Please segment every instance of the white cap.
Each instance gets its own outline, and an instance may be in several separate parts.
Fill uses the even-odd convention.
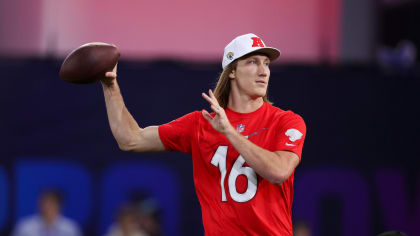
[[[243,35],[237,37],[233,40],[225,47],[224,52],[222,63],[223,69],[236,59],[237,59],[252,52],[257,52],[255,51],[261,52],[267,55],[271,61],[275,60],[280,56],[280,52],[278,49],[270,47],[266,47],[264,43],[261,38],[254,34],[251,33]]]

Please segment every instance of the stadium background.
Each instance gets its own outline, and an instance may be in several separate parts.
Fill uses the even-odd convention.
[[[102,41],[117,44],[122,54],[118,69],[119,81],[127,107],[141,126],[163,124],[194,110],[200,110],[208,106],[200,94],[213,86],[221,69],[222,48],[236,35],[252,32],[262,37],[266,44],[279,48],[283,54],[279,61],[272,65],[269,96],[276,106],[294,111],[304,117],[308,128],[302,161],[295,173],[295,197],[293,213],[295,219],[307,222],[314,235],[374,235],[387,230],[400,230],[412,235],[419,234],[420,211],[419,134],[420,69],[415,57],[415,47],[419,47],[420,38],[415,26],[420,8],[417,1],[401,0],[363,1],[338,0],[280,1],[133,1],[89,1],[19,0],[0,2],[0,68],[2,79],[0,98],[2,109],[1,121],[0,178],[0,235],[8,235],[17,220],[36,211],[36,196],[44,187],[58,187],[65,195],[64,214],[76,220],[82,227],[86,235],[102,235],[112,222],[119,205],[138,193],[156,199],[162,211],[162,226],[166,235],[199,235],[203,233],[199,204],[194,191],[190,156],[178,153],[148,154],[124,153],[118,149],[108,126],[102,91],[99,84],[81,86],[65,83],[58,78],[58,71],[64,56],[79,45],[93,41]]]

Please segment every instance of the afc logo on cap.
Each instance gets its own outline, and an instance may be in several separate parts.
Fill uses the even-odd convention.
[[[257,37],[253,37],[251,38],[253,41],[252,47],[265,47],[261,39],[262,38]]]

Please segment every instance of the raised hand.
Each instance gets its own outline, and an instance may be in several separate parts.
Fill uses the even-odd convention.
[[[109,86],[113,85],[115,80],[117,76],[117,68],[118,62],[113,69],[112,72],[107,72],[106,71],[105,76],[101,81],[102,83],[108,86]]]
[[[202,93],[202,97],[207,101],[211,104],[210,105],[211,109],[215,112],[215,116],[213,118],[206,110],[202,110],[202,114],[205,119],[209,121],[213,128],[222,133],[225,134],[230,131],[234,130],[227,117],[225,111],[219,104],[217,100],[212,91],[213,90],[209,90],[209,95],[205,94],[207,93]]]

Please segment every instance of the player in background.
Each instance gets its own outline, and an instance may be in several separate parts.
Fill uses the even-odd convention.
[[[195,189],[201,206],[203,223],[206,235],[292,235],[291,206],[292,208],[294,170],[300,161],[306,130],[305,123],[299,115],[273,106],[267,97],[267,89],[270,77],[269,63],[280,56],[280,51],[274,48],[266,47],[262,39],[252,33],[237,37],[225,47],[222,65],[223,69],[214,92],[202,93],[202,97],[211,105],[212,113],[205,110],[193,112],[166,124],[141,128],[133,118],[124,104],[116,78],[116,70],[106,73],[107,79],[102,81],[108,117],[112,132],[120,148],[125,151],[144,152],[178,151],[192,154]]]

